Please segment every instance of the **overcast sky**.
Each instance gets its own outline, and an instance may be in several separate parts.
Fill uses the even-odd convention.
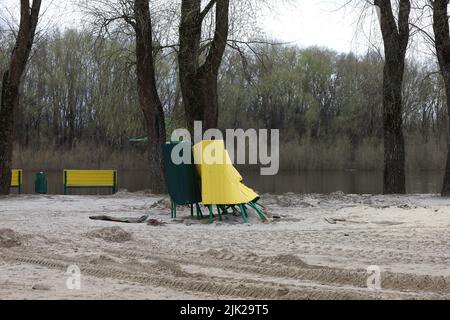
[[[358,51],[367,46],[368,42],[363,32],[358,32],[358,22],[359,12],[350,7],[346,8],[341,8],[341,4],[345,1],[333,0],[298,0],[296,5],[292,5],[280,4],[274,14],[265,14],[263,21],[264,30],[271,36],[295,43],[301,46],[310,46],[315,45],[328,47],[341,52]]]
[[[279,39],[285,42],[291,42],[303,47],[315,45],[331,48],[339,52],[360,51],[367,48],[368,41],[362,32],[357,32],[358,13],[350,8],[337,10],[344,1],[340,0],[294,0],[295,5],[289,4],[279,0],[272,0],[275,8],[269,12],[264,12],[261,19],[261,27],[269,37]],[[57,24],[67,27],[77,25],[80,19],[80,14],[75,13],[70,1],[64,0],[43,0],[46,20],[54,22],[56,17]],[[0,7],[12,8],[18,6],[19,0],[0,0]]]

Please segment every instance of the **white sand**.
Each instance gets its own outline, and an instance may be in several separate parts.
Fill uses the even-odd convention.
[[[450,200],[430,195],[398,196],[393,197],[344,195],[264,195],[261,200],[270,214],[281,216],[279,222],[261,223],[252,212],[250,224],[242,225],[239,218],[229,217],[224,221],[211,225],[191,219],[189,209],[180,210],[178,221],[171,221],[169,201],[144,193],[120,193],[114,196],[13,196],[0,199],[0,299],[274,299],[450,299]],[[146,214],[168,224],[158,227],[141,224],[127,224],[89,220],[88,216],[105,214],[120,217],[139,217]],[[67,290],[65,271],[69,265],[78,265],[82,271],[81,290]],[[367,290],[367,268],[371,265],[378,265],[382,270],[382,291]],[[116,230],[108,230],[109,242],[97,237],[101,228],[120,227],[125,234],[115,234]],[[325,218],[345,219],[334,224],[326,223]],[[129,233],[131,241],[114,242],[125,239]]]

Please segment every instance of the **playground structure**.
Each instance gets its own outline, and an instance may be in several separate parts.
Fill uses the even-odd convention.
[[[178,205],[191,205],[191,216],[194,216],[194,205],[197,209],[197,218],[201,219],[203,215],[200,206],[200,202],[209,209],[209,215],[210,223],[213,223],[215,205],[220,221],[223,215],[230,214],[229,209],[232,214],[241,212],[244,223],[248,222],[249,212],[247,206],[254,210],[263,221],[267,222],[268,218],[258,203],[259,197],[256,192],[243,184],[243,178],[232,164],[223,140],[205,140],[193,146],[191,142],[169,142],[162,146],[165,164],[165,172],[168,189],[172,204],[172,218],[176,218],[176,209]],[[178,145],[181,159],[185,150],[192,150],[193,155],[191,163],[175,164],[172,159],[172,150]],[[212,154],[215,161],[207,161]]]

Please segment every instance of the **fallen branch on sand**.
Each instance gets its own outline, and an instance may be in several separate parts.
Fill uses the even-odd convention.
[[[347,220],[346,219],[330,218],[325,218],[324,220],[330,224],[337,224],[337,222],[347,222]]]
[[[148,218],[148,216],[143,216],[139,218],[118,218],[102,215],[100,216],[94,216],[88,217],[92,220],[109,221],[113,222],[128,223],[144,223]]]

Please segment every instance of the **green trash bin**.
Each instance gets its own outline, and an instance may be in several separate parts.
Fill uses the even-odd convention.
[[[35,193],[40,194],[47,194],[48,190],[47,181],[47,174],[43,172],[40,172],[36,174],[35,185]]]
[[[172,160],[172,152],[176,145],[186,144],[186,148],[192,149],[192,142],[168,142],[163,145],[163,151],[164,167],[167,189],[172,201],[172,217],[176,219],[176,205],[191,205],[191,213],[193,216],[194,210],[194,204],[197,209],[197,215],[200,219],[202,215],[199,204],[201,201],[200,182],[192,156],[190,164],[175,164]]]

